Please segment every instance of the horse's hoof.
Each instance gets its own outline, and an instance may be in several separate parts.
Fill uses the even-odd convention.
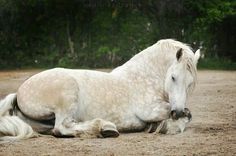
[[[56,137],[62,137],[63,136],[59,130],[54,128],[53,130],[52,128],[52,135]]]
[[[113,129],[104,129],[106,130],[101,130],[101,133],[102,137],[106,138],[110,137],[114,138],[119,136],[119,132],[117,130]]]

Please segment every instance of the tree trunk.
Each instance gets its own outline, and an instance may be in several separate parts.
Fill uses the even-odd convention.
[[[67,32],[68,42],[70,50],[71,57],[72,56],[74,56],[74,43],[71,38],[71,34],[70,29],[69,20],[67,20]]]

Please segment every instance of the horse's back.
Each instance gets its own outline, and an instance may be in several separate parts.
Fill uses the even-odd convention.
[[[130,104],[130,85],[120,76],[102,72],[87,70],[77,70],[56,68],[56,69],[47,70],[33,76],[23,83],[18,90],[17,95],[18,106],[23,113],[27,116],[34,119],[39,120],[43,119],[48,120],[55,116],[58,112],[67,111],[66,114],[73,116],[76,120],[83,121],[87,121],[96,118],[101,118],[109,121],[113,121],[120,129],[122,126],[126,127],[134,122],[140,125],[140,121],[135,117],[132,107],[134,106]],[[127,121],[124,126],[123,120]]]
[[[77,117],[82,119],[87,120],[94,117],[98,117],[97,114],[102,115],[104,108],[108,109],[111,107],[110,103],[118,103],[119,101],[123,103],[128,103],[121,98],[126,96],[127,86],[120,82],[120,78],[117,78],[108,73],[101,72],[97,71],[87,70],[78,70],[59,68],[55,68],[53,69],[47,70],[37,74],[31,77],[22,84],[18,90],[17,95],[17,99],[18,105],[21,111],[26,115],[32,118],[37,119],[47,119],[51,117],[55,113],[58,111],[65,111],[70,108],[77,112]],[[104,112],[104,117],[106,113],[108,112]],[[101,109],[100,113],[97,112]]]

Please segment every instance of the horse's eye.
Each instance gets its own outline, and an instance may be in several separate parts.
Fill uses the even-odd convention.
[[[171,80],[175,82],[175,80],[176,80],[174,76],[170,77],[173,79]]]

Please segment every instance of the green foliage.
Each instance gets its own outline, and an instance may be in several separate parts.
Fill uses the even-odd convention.
[[[76,67],[114,67],[125,62],[134,55],[162,38],[173,38],[190,44],[195,49],[201,47],[207,59],[201,61],[200,66],[205,67],[213,66],[216,67],[221,64],[226,68],[226,64],[235,65],[236,57],[235,51],[236,47],[235,41],[236,35],[235,29],[236,21],[236,1],[220,0],[210,0],[212,1],[200,0],[196,1],[192,0],[149,0],[145,1],[135,0],[126,1],[120,0],[116,1],[94,0],[72,0],[68,1],[62,0],[28,0],[24,1],[6,0],[0,0],[0,68],[47,67],[53,67],[58,66],[75,68]],[[221,61],[212,60],[211,58],[226,58]],[[217,61],[217,65],[211,63]]]
[[[214,69],[229,70],[236,70],[236,62],[232,62],[232,61],[226,58],[220,58],[222,59],[218,58],[214,57],[216,58],[210,58],[200,59],[199,63],[198,64],[198,69]]]
[[[198,42],[201,41],[203,48],[202,50],[205,52],[205,56],[210,58],[212,57],[226,57],[232,61],[236,61],[235,48],[236,48],[235,41],[236,36],[235,32],[236,16],[236,1],[220,0],[204,1],[206,0],[194,1],[186,0],[186,6],[188,6],[190,10],[196,12],[196,17],[194,18],[193,25],[191,26],[193,33],[187,36],[190,36],[190,40],[194,40]],[[199,44],[201,43],[196,43]]]

